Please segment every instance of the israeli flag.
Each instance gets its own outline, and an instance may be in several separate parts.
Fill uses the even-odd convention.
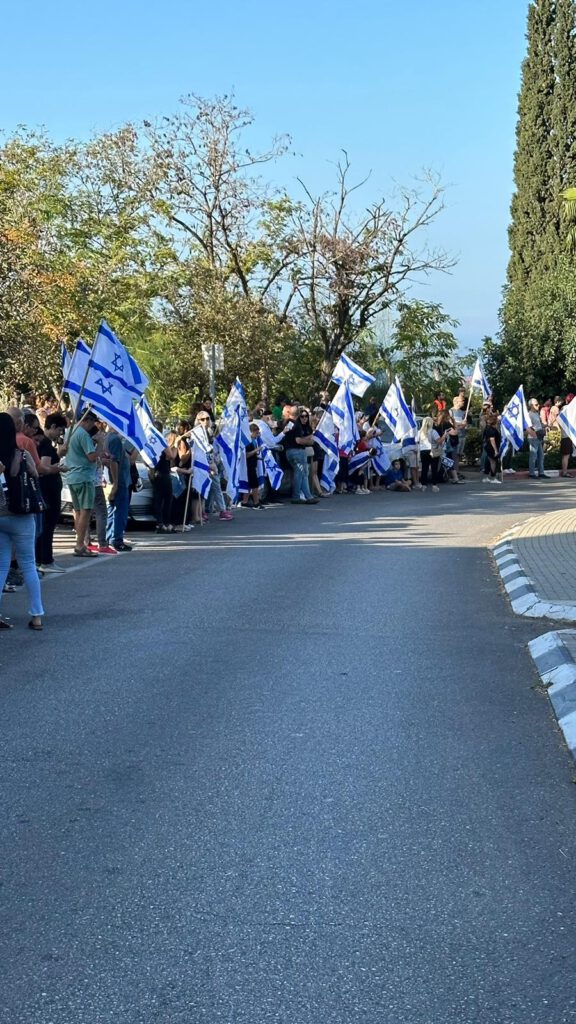
[[[398,377],[397,376],[385,396],[378,414],[383,417],[393,433],[394,441],[401,441],[407,436],[415,436],[417,429],[417,423],[411,408],[406,402]]]
[[[532,427],[524,396],[523,386],[520,386],[515,394],[503,410],[500,427],[501,433],[500,457],[502,457],[509,445],[517,452],[522,447],[525,431]]]
[[[145,463],[152,468],[156,465],[160,457],[167,446],[166,440],[160,431],[155,427],[150,407],[143,396],[135,406],[137,419],[142,431],[143,436],[140,440],[140,444],[136,445]]]
[[[249,493],[250,489],[248,481],[246,449],[243,445],[240,447],[236,471],[237,475],[237,490],[238,494]]]
[[[192,485],[202,498],[206,498],[210,490],[212,482],[212,476],[210,470],[210,456],[207,454],[203,445],[195,440],[192,447],[192,460],[193,464],[192,481]]]
[[[273,490],[278,490],[281,484],[284,475],[282,470],[267,447],[262,446],[261,455],[262,463],[267,477]]]
[[[240,419],[240,413],[238,407],[231,408],[226,405],[220,420],[219,431],[215,439],[215,446],[218,450],[223,463],[226,479],[226,492],[233,502],[237,500],[239,489],[239,461],[242,445]]]
[[[377,438],[370,439],[371,448],[376,450],[374,455],[372,457],[372,464],[375,471],[379,476],[384,476],[391,467],[391,461],[381,441]]]
[[[371,456],[369,451],[362,451],[350,456],[348,463],[348,470],[349,474],[365,468],[371,462]]]
[[[96,368],[92,361],[91,348],[80,338],[69,364],[62,388],[69,393],[72,401],[75,395],[77,401],[82,397],[83,403],[89,406],[109,424],[124,432],[128,423],[134,420],[133,392],[129,391],[119,380],[111,376],[102,368]]]
[[[346,382],[349,386],[352,393],[360,397],[362,397],[370,385],[375,382],[375,377],[369,374],[350,358],[347,354],[342,354],[339,359],[333,371],[331,380],[339,386]]]
[[[314,432],[314,439],[323,449],[325,454],[322,464],[320,483],[323,490],[331,494],[335,489],[335,479],[339,469],[339,452],[336,440],[336,430],[331,411],[325,410]]]
[[[481,390],[484,398],[485,399],[489,398],[492,393],[492,391],[486,377],[480,360],[478,357],[470,380],[470,390],[476,389]]]
[[[242,384],[237,376],[231,388],[225,404],[225,409],[231,410],[235,408],[239,409],[242,442],[244,446],[251,442],[250,425],[245,392]]]
[[[576,445],[576,397],[569,404],[562,409],[558,417],[558,419],[565,431],[575,445]]]
[[[320,479],[321,488],[326,492],[331,493],[335,490],[336,484],[336,479],[339,469],[339,458],[327,453],[324,458],[322,465],[322,469]]]
[[[338,433],[338,446],[346,455],[352,450],[359,439],[359,434],[350,388],[346,381],[339,387],[327,410],[332,414],[333,423]]]
[[[132,393],[137,398],[143,394],[149,383],[148,379],[105,321],[104,319],[100,325],[92,351],[92,364],[96,370],[106,373],[109,378],[113,378]]]

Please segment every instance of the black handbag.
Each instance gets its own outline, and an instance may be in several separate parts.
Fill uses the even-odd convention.
[[[46,506],[41,494],[38,480],[29,471],[24,450],[20,452],[21,456],[17,474],[13,476],[7,473],[5,477],[7,486],[6,492],[8,510],[15,515],[39,514],[45,511]]]

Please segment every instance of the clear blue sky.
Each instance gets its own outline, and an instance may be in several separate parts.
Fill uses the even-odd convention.
[[[435,226],[433,241],[460,257],[451,277],[435,276],[419,294],[441,304],[462,323],[458,335],[464,348],[477,345],[482,335],[494,333],[507,259],[507,236],[517,102],[528,0],[412,0],[408,3],[362,0],[350,4],[313,0],[276,4],[263,0],[201,4],[196,0],[116,0],[87,5],[61,0],[48,4],[24,0],[3,10],[0,74],[0,127],[9,133],[17,124],[44,125],[54,138],[87,138],[95,131],[175,110],[179,96],[192,91],[208,97],[234,90],[238,103],[254,111],[256,139],[264,144],[274,133],[290,133],[298,157],[275,169],[274,175],[293,189],[298,173],[316,190],[329,186],[339,149],[346,148],[359,177],[372,170],[365,198],[389,192],[392,180],[406,183],[425,166],[438,171],[449,188],[447,209]]]

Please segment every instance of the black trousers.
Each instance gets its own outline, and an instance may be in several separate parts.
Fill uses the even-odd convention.
[[[157,475],[153,481],[154,505],[154,514],[158,525],[170,525],[170,519],[173,496],[172,485],[170,475]]]
[[[53,540],[55,529],[60,518],[61,506],[60,495],[51,495],[49,496],[43,495],[44,501],[47,506],[43,514],[43,527],[40,536],[36,539],[35,550],[36,560],[37,564],[48,565],[52,564],[54,560],[53,551]]]
[[[420,451],[421,465],[421,473],[420,482],[424,485],[428,485],[429,475],[431,476],[432,485],[437,485],[438,479],[439,464],[440,460],[439,457],[432,458],[430,451]]]

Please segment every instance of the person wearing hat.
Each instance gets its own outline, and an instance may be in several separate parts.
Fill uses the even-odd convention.
[[[561,420],[557,419],[557,425],[559,426],[561,435],[560,447],[561,459],[561,469],[560,476],[564,478],[569,478],[568,467],[570,458],[573,454],[573,446],[572,441]],[[570,393],[565,397],[565,408],[574,400],[574,394]]]

